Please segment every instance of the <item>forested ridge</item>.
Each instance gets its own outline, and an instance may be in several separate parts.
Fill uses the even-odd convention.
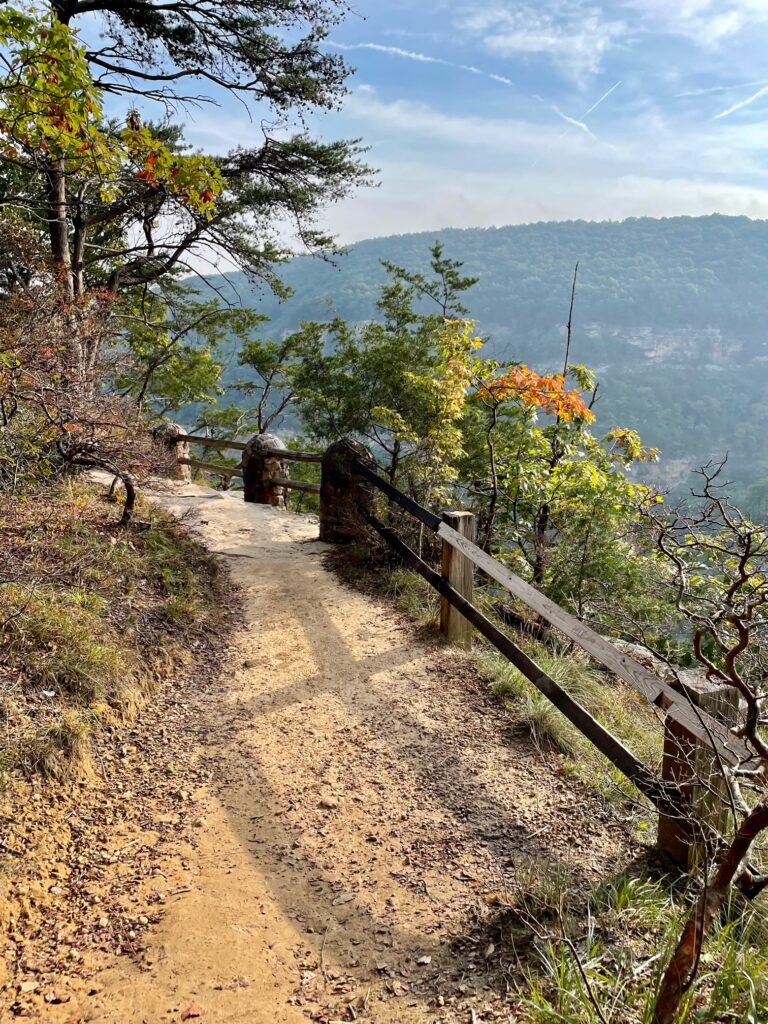
[[[560,366],[574,264],[580,262],[574,326],[573,359],[596,370],[602,386],[598,407],[601,422],[631,426],[662,453],[654,481],[675,486],[689,481],[687,471],[709,458],[729,453],[729,472],[739,492],[761,515],[767,512],[764,486],[747,495],[747,488],[768,476],[768,453],[763,442],[768,422],[763,396],[768,373],[768,294],[768,223],[743,217],[713,217],[634,218],[619,222],[572,221],[394,236],[360,242],[332,262],[302,257],[282,266],[279,276],[294,292],[284,303],[251,287],[242,274],[226,274],[225,292],[271,318],[266,331],[274,337],[296,329],[301,321],[340,318],[358,322],[374,317],[379,289],[385,278],[382,259],[421,271],[428,268],[430,243],[441,240],[449,256],[463,261],[465,272],[479,279],[464,299],[480,333],[487,338],[486,353],[503,361],[521,359],[543,372]],[[233,364],[225,372],[225,382],[237,379],[240,371]]]

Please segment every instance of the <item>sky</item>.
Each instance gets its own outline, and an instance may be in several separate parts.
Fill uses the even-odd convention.
[[[379,187],[360,192],[327,211],[325,221],[344,243],[375,236],[452,227],[488,226],[565,219],[621,219],[629,216],[721,213],[768,217],[768,0],[532,0],[353,0],[355,10],[327,39],[328,48],[344,54],[356,69],[343,110],[312,118],[311,128],[325,138],[362,137],[370,149],[367,160],[378,169]],[[197,145],[220,152],[247,138],[253,130],[244,112],[234,104],[191,113],[186,136]]]

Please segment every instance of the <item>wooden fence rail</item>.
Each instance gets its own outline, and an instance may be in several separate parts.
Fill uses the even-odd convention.
[[[180,458],[178,461],[180,465],[186,465],[206,472],[224,477],[236,477],[242,479],[243,475],[242,470],[236,467],[231,467],[223,466],[213,463],[203,462],[186,458]]]
[[[246,443],[233,440],[200,437],[181,433],[175,435],[176,439],[181,442],[189,444],[195,444],[220,450],[228,450],[245,451],[246,447]]]
[[[401,557],[407,566],[417,572],[456,609],[501,653],[552,702],[579,731],[584,735],[650,800],[664,813],[678,817],[682,816],[684,804],[682,792],[673,784],[663,782],[564,689],[541,669],[528,655],[465,598],[403,542],[392,529],[385,526],[373,515],[366,519]]]
[[[297,491],[319,495],[321,492],[321,485],[310,482],[293,480],[289,478],[277,477],[279,478],[270,478],[270,482],[275,485],[283,488],[297,490]]]
[[[229,450],[246,451],[248,447],[247,443],[232,440],[208,438],[185,434],[174,435],[181,442],[215,448],[221,450]],[[261,450],[268,456],[286,461],[290,461],[321,464],[323,457],[322,453],[294,451],[290,449],[278,449],[262,448]]]
[[[718,839],[727,815],[728,793],[723,786],[725,766],[755,764],[754,752],[730,730],[738,721],[738,704],[730,694],[712,693],[713,685],[690,677],[679,690],[624,653],[495,559],[474,542],[474,517],[469,513],[448,513],[439,517],[380,477],[373,462],[357,444],[341,440],[324,453],[296,452],[283,447],[279,439],[266,434],[246,442],[197,437],[173,427],[162,436],[163,443],[174,446],[179,465],[244,480],[245,500],[283,507],[286,489],[320,495],[320,538],[334,543],[359,539],[359,521],[371,525],[407,566],[417,572],[441,595],[441,628],[450,641],[468,646],[475,628],[557,707],[574,726],[659,809],[659,846],[678,861],[694,863],[701,853],[702,837]],[[583,649],[591,658],[664,713],[665,743],[661,778],[645,765],[472,603],[472,587],[475,568],[500,585],[555,630]],[[388,526],[375,516],[375,490],[416,519],[443,541],[442,574],[428,565]],[[243,452],[241,465],[233,468],[189,459],[188,444]],[[294,480],[287,475],[289,462],[321,464],[321,484]],[[709,777],[702,782],[701,764],[708,765]]]
[[[504,587],[539,616],[583,649],[599,664],[620,678],[652,703],[664,709],[674,708],[677,721],[690,730],[697,739],[715,748],[728,765],[736,765],[752,759],[752,751],[720,722],[691,704],[690,700],[633,659],[617,650],[610,642],[550,600],[440,518],[422,507],[381,478],[362,462],[358,462],[355,469],[388,497],[429,527],[443,540],[459,551],[477,567]]]
[[[368,464],[358,458],[353,465],[356,473],[443,539],[443,576],[427,565],[391,530],[370,513],[364,516],[392,548],[474,627],[565,715],[659,810],[658,846],[671,857],[692,867],[701,857],[705,843],[718,843],[729,801],[723,767],[755,764],[754,752],[728,728],[737,724],[738,702],[724,700],[722,694],[710,695],[711,683],[693,683],[679,691],[621,652],[582,622],[566,612],[475,544],[463,525],[460,531],[450,524],[450,513],[441,519],[379,477]],[[503,586],[544,620],[586,651],[599,664],[620,678],[654,705],[666,712],[664,754],[661,779],[636,757],[471,603],[471,567],[476,567]],[[462,556],[466,568],[446,556],[446,545]],[[450,584],[462,579],[470,581],[463,595]]]
[[[249,442],[196,436],[171,425],[160,434],[161,441],[173,449],[172,461],[179,466],[193,468],[228,479],[235,478],[244,480],[246,499],[279,507],[285,507],[285,492],[291,490],[316,495],[320,494],[320,485],[309,481],[295,480],[287,476],[287,464],[291,462],[311,464],[320,464],[324,456],[320,453],[295,451],[285,448],[276,448],[264,443],[264,436],[256,437]],[[241,463],[234,468],[189,458],[189,448],[192,444],[221,451],[237,451],[242,453]],[[279,444],[279,438],[271,439]]]

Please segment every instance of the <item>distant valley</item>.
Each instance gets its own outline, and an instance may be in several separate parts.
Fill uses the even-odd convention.
[[[662,460],[649,472],[658,485],[684,486],[691,467],[729,452],[729,472],[740,500],[764,504],[762,481],[768,478],[768,453],[765,442],[768,425],[768,222],[718,216],[700,218],[640,219],[601,223],[579,221],[386,237],[359,243],[332,263],[301,257],[284,266],[281,277],[295,292],[284,304],[249,284],[243,275],[230,275],[216,283],[230,297],[257,308],[273,320],[264,330],[278,336],[295,329],[302,320],[326,320],[336,316],[358,322],[375,316],[375,300],[384,275],[380,260],[389,260],[412,269],[427,269],[429,245],[441,239],[449,256],[464,261],[466,272],[481,279],[468,295],[468,305],[481,333],[489,338],[485,353],[504,361],[524,361],[540,371],[561,366],[571,281],[576,261],[580,262],[572,358],[599,371],[598,425],[606,430],[618,424],[638,429],[646,443],[661,448]],[[226,378],[230,382],[241,375],[230,352]]]

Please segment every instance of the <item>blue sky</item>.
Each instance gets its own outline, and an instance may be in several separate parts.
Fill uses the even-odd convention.
[[[608,2],[545,0],[356,0],[354,12],[329,39],[357,69],[343,111],[315,118],[311,127],[326,137],[362,136],[371,149],[369,161],[380,170],[380,186],[328,210],[327,221],[343,241],[399,232],[573,218],[599,219],[721,212],[768,218],[768,0],[615,0]],[[253,130],[244,114],[234,105],[195,113],[187,129],[190,141],[219,151],[247,138]]]

